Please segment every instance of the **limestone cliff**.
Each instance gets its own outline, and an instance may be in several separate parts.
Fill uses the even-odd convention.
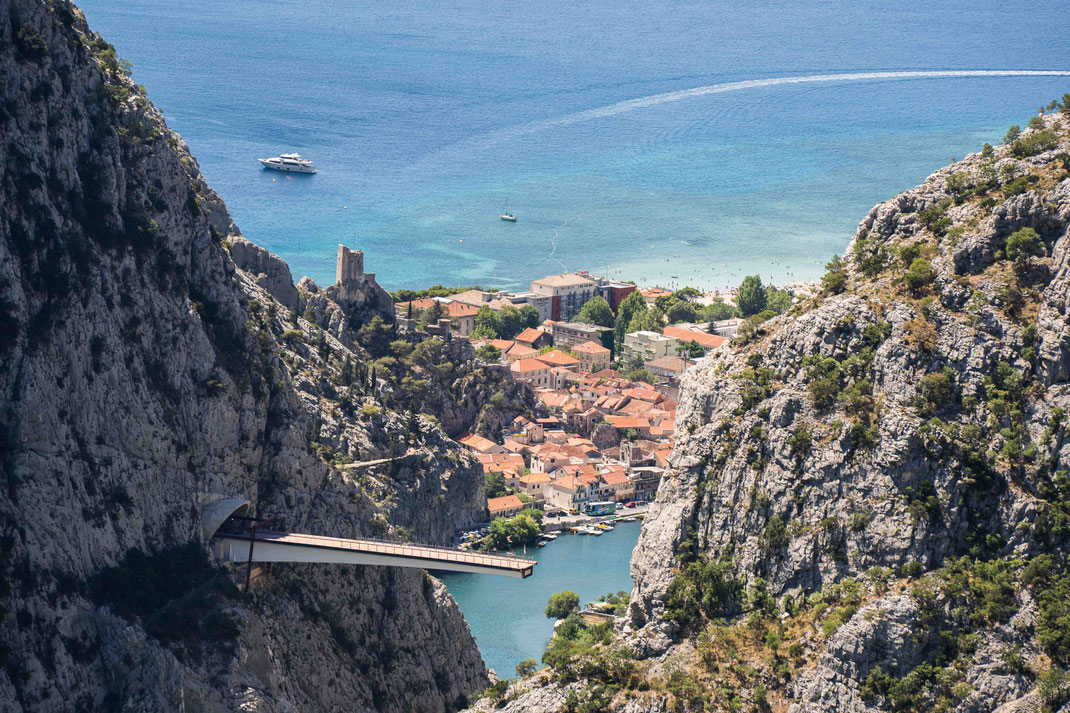
[[[1021,136],[936,172],[923,184],[875,207],[861,223],[844,259],[831,262],[822,293],[776,318],[750,318],[729,348],[698,363],[684,378],[672,462],[632,559],[635,584],[628,617],[618,622],[617,644],[630,647],[635,660],[603,648],[556,655],[556,666],[508,692],[504,710],[579,710],[588,705],[616,710],[967,711],[1057,710],[1069,700],[1070,626],[1065,551],[1070,509],[1066,428],[1070,370],[1070,113],[1035,120]]]
[[[219,197],[207,186],[187,148],[128,76],[116,50],[88,29],[80,12],[65,0],[0,0],[0,466],[4,490],[0,503],[0,708],[6,711],[185,710],[315,711],[320,710],[440,711],[454,709],[488,680],[467,625],[440,583],[417,570],[280,565],[270,566],[249,595],[240,595],[205,557],[197,508],[213,495],[240,495],[296,531],[446,542],[456,526],[483,518],[482,471],[427,418],[387,407],[377,386],[353,377],[368,355],[297,314],[299,297],[284,263],[240,237]],[[408,459],[371,471],[346,468],[351,461],[389,454],[393,448]]]

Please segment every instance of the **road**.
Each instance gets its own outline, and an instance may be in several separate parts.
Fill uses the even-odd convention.
[[[560,517],[544,517],[543,522],[544,530],[554,531],[591,523],[614,519],[619,516],[633,516],[647,513],[649,509],[649,503],[633,508],[618,508],[617,514],[610,516],[588,516],[583,514]]]

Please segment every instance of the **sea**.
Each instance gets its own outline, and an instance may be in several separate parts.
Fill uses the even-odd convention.
[[[350,0],[79,0],[91,25],[133,63],[133,75],[183,138],[246,237],[287,259],[296,280],[305,274],[323,286],[333,281],[337,243],[365,251],[365,266],[387,289],[472,285],[516,289],[543,275],[582,269],[646,285],[734,288],[749,273],[779,285],[818,279],[831,256],[842,252],[871,206],[923,181],[932,171],[1002,138],[1010,124],[1025,124],[1038,108],[1070,91],[1069,9],[1065,0],[937,2],[796,0],[707,1],[673,0],[469,0],[365,2]],[[542,612],[551,593],[572,588],[586,602],[600,594],[632,588],[628,562],[640,529],[632,523],[600,537],[564,537],[537,552],[536,575],[524,581],[477,575],[444,575],[490,666],[506,677],[524,657],[538,658],[553,628]],[[320,172],[309,177],[262,170],[256,159],[294,151],[314,160]],[[505,209],[518,215],[516,224],[498,219]]]
[[[519,288],[546,274],[583,269],[648,285],[726,288],[752,273],[779,284],[817,279],[831,256],[842,251],[871,206],[919,183],[936,168],[1001,139],[1010,124],[1025,124],[1039,107],[1070,90],[1070,76],[990,76],[983,72],[1070,70],[1066,0],[1023,3],[989,0],[930,3],[755,0],[751,2],[602,0],[357,2],[346,0],[81,0],[88,22],[133,63],[133,75],[185,140],[246,237],[287,259],[295,276],[330,284],[339,242],[365,251],[365,265],[387,289],[433,285]],[[291,151],[315,160],[319,174],[303,177],[262,170],[256,159]],[[517,223],[498,220],[506,205]]]
[[[528,657],[538,662],[553,633],[553,620],[545,617],[545,607],[552,594],[567,590],[579,594],[581,607],[603,595],[632,591],[632,583],[629,565],[631,554],[639,537],[641,522],[617,523],[613,529],[598,536],[563,534],[542,548],[527,548],[526,552],[517,549],[513,554],[538,560],[531,577],[523,579],[460,573],[435,573],[443,580],[465,617],[487,666],[503,678],[515,676],[516,665]]]

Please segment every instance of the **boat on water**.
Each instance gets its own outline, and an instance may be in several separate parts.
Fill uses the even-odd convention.
[[[608,531],[613,529],[613,526],[607,523],[599,523],[594,526],[603,531]]]
[[[516,213],[510,213],[508,209],[508,199],[505,204],[499,217],[502,221],[511,222],[517,222],[517,217]]]
[[[557,539],[558,535],[551,533],[542,533],[539,537],[545,540],[551,541]]]
[[[261,164],[266,168],[279,171],[312,174],[317,172],[312,161],[301,157],[298,153],[288,153],[275,157],[258,159]]]

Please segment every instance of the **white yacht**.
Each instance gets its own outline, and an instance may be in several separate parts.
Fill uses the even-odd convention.
[[[317,172],[312,161],[301,157],[298,153],[291,153],[289,154],[283,154],[277,157],[258,159],[263,166],[267,168],[279,171],[305,173],[312,174]]]

